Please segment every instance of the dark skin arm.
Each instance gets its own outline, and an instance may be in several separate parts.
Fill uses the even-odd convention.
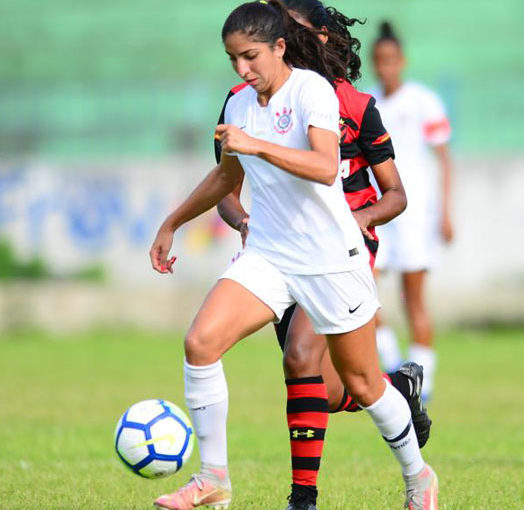
[[[371,165],[371,169],[381,192],[382,196],[376,203],[366,208],[352,212],[364,236],[370,239],[374,239],[368,230],[369,227],[385,224],[403,212],[407,206],[407,198],[396,166],[392,158],[389,158],[385,161],[375,165]]]
[[[240,197],[243,181],[243,177],[242,179],[233,191],[221,200],[217,206],[218,213],[225,222],[234,229],[240,232],[242,240],[242,244],[244,247],[248,232],[249,215],[244,209],[240,201]]]

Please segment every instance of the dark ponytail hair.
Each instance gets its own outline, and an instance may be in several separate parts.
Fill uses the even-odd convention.
[[[286,43],[286,51],[284,55],[284,60],[287,64],[297,68],[313,70],[323,76],[334,85],[337,79],[345,75],[345,62],[341,60],[340,55],[322,43],[315,32],[296,22],[289,14],[286,8],[280,0],[268,0],[245,3],[236,8],[227,18],[222,29],[222,41],[224,42],[228,35],[237,32],[245,33],[252,41],[267,43],[272,46],[282,37]]]
[[[355,18],[349,18],[332,7],[325,7],[321,1],[317,0],[283,0],[288,9],[296,12],[313,26],[319,34],[324,25],[327,29],[328,40],[325,46],[337,56],[345,64],[345,71],[337,77],[344,78],[351,82],[358,80],[361,75],[360,70],[361,64],[361,60],[358,54],[361,47],[360,41],[352,36],[349,29],[357,23],[362,24],[365,22]]]
[[[376,48],[380,43],[385,42],[392,42],[397,45],[400,50],[402,50],[402,44],[400,40],[393,29],[392,24],[388,21],[383,21],[379,27],[379,34],[374,43],[374,48]]]

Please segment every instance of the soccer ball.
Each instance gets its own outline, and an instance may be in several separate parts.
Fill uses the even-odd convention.
[[[148,478],[160,478],[177,472],[189,458],[192,452],[194,440],[194,434],[190,421],[184,412],[177,406],[169,401],[155,399],[142,401],[131,406],[121,417],[117,425],[114,436],[116,452],[125,465],[138,475]]]

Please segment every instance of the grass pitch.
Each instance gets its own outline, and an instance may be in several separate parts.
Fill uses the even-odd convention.
[[[141,333],[105,332],[58,337],[48,334],[21,333],[6,335],[0,340],[0,509],[5,510],[134,510],[149,509],[156,496],[183,484],[198,467],[198,452],[180,472],[170,478],[156,481],[144,480],[126,470],[113,451],[113,431],[120,414],[132,403],[147,398],[165,398],[183,406],[182,337]],[[522,510],[524,506],[524,330],[485,332],[453,332],[440,335],[438,349],[440,355],[436,397],[429,407],[434,424],[430,441],[422,452],[439,474],[441,485],[440,510]],[[225,363],[230,389],[229,440],[230,467],[234,488],[234,502],[231,509],[284,509],[290,481],[288,436],[285,421],[285,398],[279,348],[268,331],[241,343],[226,356]],[[331,416],[319,482],[320,495],[318,505],[320,510],[363,510],[402,509],[403,487],[398,466],[370,420],[364,413],[342,414]]]

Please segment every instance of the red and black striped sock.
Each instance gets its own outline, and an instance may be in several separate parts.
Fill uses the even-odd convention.
[[[363,410],[354,399],[350,396],[344,387],[344,392],[340,403],[338,407],[329,413],[337,413],[342,411],[351,412],[355,412]],[[392,378],[393,374],[389,374],[383,373],[383,377],[389,382],[393,384],[393,386],[397,387],[397,385],[393,383]],[[403,394],[404,396],[404,392],[400,388],[396,388]]]
[[[318,474],[328,420],[328,404],[326,387],[321,376],[310,377],[286,380],[288,398],[287,403],[287,416],[291,447],[293,480],[293,488],[300,486],[306,487],[316,500],[316,486]]]
[[[352,399],[352,398],[344,387],[344,392],[342,398],[338,407],[334,410],[329,412],[333,413],[337,413],[343,411],[352,412],[356,412],[361,410],[356,401]]]

